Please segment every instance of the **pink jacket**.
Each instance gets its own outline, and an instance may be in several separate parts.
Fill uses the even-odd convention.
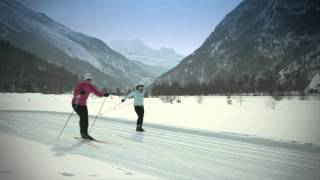
[[[97,89],[95,86],[89,83],[83,82],[79,82],[81,83],[78,83],[74,90],[73,95],[74,95],[72,100],[72,104],[78,104],[84,106],[88,105],[87,104],[87,100],[90,93],[94,93],[97,96],[101,97],[105,94]],[[80,91],[84,92],[84,95],[81,95]]]

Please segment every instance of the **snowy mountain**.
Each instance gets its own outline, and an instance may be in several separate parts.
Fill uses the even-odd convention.
[[[53,20],[42,13],[37,13],[14,1],[8,0],[0,0],[0,39],[9,41],[20,48],[33,53],[42,58],[65,67],[67,69],[79,75],[85,72],[91,72],[98,84],[108,79],[108,84],[120,87],[132,86],[138,83],[150,83],[155,76],[147,72],[135,63],[126,59],[125,57],[109,48],[104,42],[100,40],[81,33],[76,32]]]
[[[312,79],[310,83],[309,84],[309,85],[306,90],[310,92],[316,92],[320,93],[320,74],[316,74]]]
[[[315,74],[320,71],[320,4],[318,0],[245,0],[224,18],[202,45],[199,49],[182,60],[180,64],[157,79],[156,84],[160,84],[178,82],[184,86],[194,83],[209,83],[218,79],[229,79],[237,81],[243,77],[249,77],[258,82],[262,79],[266,80],[275,78],[275,82],[287,90],[297,90],[304,89]],[[244,78],[246,83],[250,78]]]
[[[131,40],[117,39],[119,40],[114,40],[109,43],[110,47],[121,53],[125,56],[130,60],[138,61],[146,64],[155,66],[164,67],[168,70],[172,68],[178,64],[183,58],[183,56],[179,54],[172,49],[170,48],[162,47],[159,49],[154,49],[144,44],[142,40],[136,39]]]

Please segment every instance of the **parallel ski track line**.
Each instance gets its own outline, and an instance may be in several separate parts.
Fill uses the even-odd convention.
[[[296,169],[300,169],[299,167],[306,169],[314,169],[320,171],[320,168],[317,167],[301,165],[296,163],[286,162],[280,161],[254,156],[238,153],[226,150],[223,151],[219,149],[213,148],[204,147],[200,145],[193,145],[199,143],[199,139],[191,137],[192,140],[189,140],[192,144],[174,141],[172,140],[182,140],[178,138],[182,138],[185,139],[185,137],[182,137],[176,134],[174,138],[163,140],[163,135],[159,135],[151,133],[145,132],[146,134],[151,135],[156,137],[145,136],[143,137],[144,141],[148,140],[148,142],[161,144],[166,146],[170,145],[174,147],[185,147],[181,150],[187,149],[207,153],[213,154],[224,155],[229,157],[238,158],[246,160],[249,160],[260,163],[265,163],[277,166],[292,168]],[[131,135],[133,134],[127,131],[123,131],[123,129],[128,130],[133,130],[127,125],[126,127],[122,126],[112,125],[108,125],[108,128],[106,128],[106,124],[98,123],[99,125],[98,129],[106,131],[111,131],[124,135]],[[235,146],[230,144],[218,142],[218,143],[223,144],[222,147]],[[201,144],[212,145],[211,141],[205,141]],[[252,151],[257,152],[255,148],[246,148]],[[109,126],[118,128],[115,130],[111,130]],[[33,124],[37,124],[32,120],[27,123]],[[238,146],[237,144],[236,148],[245,148],[245,146]],[[46,128],[50,128],[46,123]],[[98,130],[99,134],[104,134],[99,131]],[[120,127],[122,131],[119,132]],[[19,121],[23,121],[21,118]],[[75,125],[76,123],[70,123]],[[165,131],[167,132],[171,132],[173,131]],[[194,135],[193,133],[188,135]],[[156,138],[160,136],[162,138]],[[194,139],[197,142],[193,142]],[[267,156],[270,153],[266,153]]]
[[[259,151],[254,150],[250,150],[250,149],[244,146],[243,147],[242,145],[240,150],[243,151],[243,148],[249,149],[249,151],[251,151],[255,153],[263,154],[267,155],[271,155],[271,153],[267,152],[262,153]],[[218,142],[216,142],[221,144],[217,144],[215,145],[221,146],[227,148],[229,148],[234,146],[233,144],[229,144]],[[119,128],[120,127],[122,131],[124,127],[122,126],[117,126],[111,125],[111,126]],[[211,146],[213,145],[211,141],[209,142],[211,143],[206,142],[204,143]],[[158,134],[154,134],[148,133],[150,135],[157,136],[157,135]],[[199,143],[199,139],[195,139],[197,144]],[[106,130],[110,131],[109,124],[108,129],[104,129],[102,130]],[[173,138],[169,137],[169,139],[173,140],[178,138]],[[186,137],[182,137],[183,139],[184,142],[186,138]],[[131,128],[127,128],[128,130],[132,130]],[[193,144],[195,144],[192,141],[190,142]],[[119,131],[115,131],[113,132],[118,132],[119,134]],[[157,137],[161,137],[163,135],[159,136]],[[157,140],[157,138],[152,138],[155,139]],[[175,141],[170,141],[173,142],[177,142]],[[275,156],[273,153],[272,156]],[[202,146],[198,146],[196,147],[200,147]],[[289,154],[285,154],[283,155],[287,155]],[[177,139],[180,140],[181,142],[181,139]],[[51,127],[46,127],[49,128]],[[222,144],[224,145],[219,145]],[[236,147],[239,148],[240,148],[240,147]],[[125,133],[127,133],[126,131]],[[168,139],[167,137],[166,139]],[[185,142],[184,144],[186,144]],[[303,160],[305,160],[304,158]]]
[[[157,138],[147,137],[143,137],[144,141],[145,141],[157,144],[166,145],[166,146],[181,147],[181,149],[178,149],[188,152],[186,149],[206,153],[218,155],[223,155],[227,157],[231,157],[239,159],[248,160],[255,162],[268,164],[277,166],[290,168],[295,169],[299,169],[303,168],[308,170],[313,169],[319,171],[320,171],[320,168],[311,166],[307,166],[295,163],[273,160],[260,157],[256,156],[247,155],[234,152],[225,150],[226,151],[224,151],[217,149],[204,147],[195,145],[189,144],[173,141],[163,140]],[[131,135],[131,133],[126,133],[122,132],[119,134]]]
[[[172,131],[168,131],[160,130],[152,128],[153,129],[151,132],[153,133],[149,133],[150,131],[143,132],[146,134],[154,136],[164,137],[170,139],[177,139],[185,141],[195,141],[198,143],[200,143],[208,145],[216,145],[221,146],[232,147],[236,149],[243,150],[245,149],[252,152],[256,152],[262,154],[279,154],[279,156],[284,156],[282,155],[288,156],[292,156],[292,157],[305,159],[314,160],[315,157],[308,157],[304,155],[301,155],[297,154],[280,152],[272,150],[268,150],[262,149],[263,147],[260,148],[250,147],[242,145],[221,142],[221,139],[214,138],[202,136],[191,134],[190,135],[194,136],[198,136],[199,137],[194,137],[188,136],[188,137],[180,135],[177,133]],[[109,124],[107,129],[111,128],[109,126],[114,127],[118,130],[122,131],[122,133],[124,129],[128,130],[128,132],[133,131],[134,127],[131,128],[129,127],[118,126],[113,124]],[[159,133],[159,131],[166,132],[170,132],[170,134],[167,134]],[[96,123],[102,126],[107,126],[100,123]]]
[[[214,142],[215,144],[213,145],[216,145],[224,147],[224,146],[230,148],[230,147],[237,148],[241,150],[247,149],[248,150],[253,152],[257,152],[261,154],[268,154],[272,153],[273,155],[278,154],[284,155],[287,156],[292,156],[298,158],[309,159],[305,156],[301,156],[296,154],[279,152],[275,151],[268,150],[268,151],[259,148],[249,147],[246,146],[233,144],[222,142],[221,143],[221,139],[218,139],[209,137],[211,139],[207,140],[203,139],[208,137],[199,136],[198,138],[192,137],[187,137],[179,135],[176,133],[170,130],[171,134],[169,135],[161,135],[157,133],[150,133],[147,131],[143,133],[150,135],[155,136],[161,136],[161,137],[165,136],[170,139],[175,139],[182,138],[182,140],[186,141],[186,139],[194,140],[201,143],[212,146]],[[107,130],[110,129],[110,126],[118,128],[118,130],[122,131],[125,129],[131,132],[133,128],[121,126],[119,126],[112,124],[107,125],[100,123],[96,123],[102,126],[108,126]],[[152,129],[157,130],[152,132],[160,131],[164,132],[168,132],[170,131],[165,131],[152,128]],[[77,123],[70,122],[70,124],[78,125],[77,124]],[[310,156],[310,160],[314,160],[315,157],[311,157]],[[48,129],[51,126],[47,126]],[[198,136],[193,134],[192,134],[194,136]],[[59,126],[58,123],[57,126]],[[220,140],[220,141],[216,141],[219,140]]]
[[[254,144],[256,146],[261,146],[261,148],[259,148],[249,147],[237,144],[235,145],[235,143],[239,143],[244,144],[242,143],[250,144],[250,142],[244,142],[231,140],[227,139],[223,139],[223,141],[227,141],[232,142],[232,144],[223,142],[221,142],[222,138],[209,137],[195,134],[191,134],[196,137],[189,137],[190,139],[194,139],[198,141],[198,142],[201,141],[209,143],[209,144],[213,142],[213,139],[217,140],[216,142],[220,144],[224,144],[228,146],[238,146],[240,148],[247,148],[254,149],[260,151],[265,151],[264,149],[260,149],[264,147],[263,146]],[[132,130],[134,128],[130,128],[130,125],[120,122],[116,122],[112,124],[106,120],[105,119],[101,122],[96,122],[102,125],[103,125],[110,124],[106,127],[109,127],[109,125],[116,127],[117,127],[121,130],[124,128],[128,130]],[[178,134],[182,134],[179,131],[178,133],[170,130],[163,130],[156,128],[150,128],[156,131],[152,131],[154,132],[163,132],[159,134],[168,135],[164,132],[171,132],[172,133],[168,136],[174,137],[173,136],[185,138]],[[276,151],[272,151],[274,153],[280,153],[286,155],[290,154],[294,156],[299,156],[298,154],[294,154],[287,152],[285,153]],[[59,113],[49,112],[47,114],[53,113],[61,116],[64,114]],[[60,118],[53,118],[58,121],[65,121]],[[143,133],[157,135],[157,133],[150,133],[147,131]],[[31,113],[34,111],[28,112],[30,111],[20,111],[23,113]],[[45,112],[40,112],[39,110],[39,114],[44,115],[45,115]],[[71,121],[68,123],[77,124],[77,122],[76,122]],[[118,126],[114,124],[120,124],[125,126]],[[46,119],[53,119],[50,116]],[[318,158],[316,157],[311,157],[311,159]],[[301,156],[305,157],[305,153]],[[78,117],[74,118],[71,119],[78,119]],[[58,122],[57,124],[56,122],[57,126],[59,126]],[[268,152],[271,152],[271,150],[268,150]],[[3,112],[7,112],[5,111],[0,111]],[[9,113],[12,111],[8,111]],[[106,122],[104,123],[102,124],[102,122]]]

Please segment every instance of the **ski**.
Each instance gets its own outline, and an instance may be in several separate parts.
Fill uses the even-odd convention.
[[[91,141],[89,140],[77,137],[73,137],[77,140],[79,140],[86,144],[95,148],[98,148],[98,146]]]
[[[104,141],[94,139],[90,140],[91,139],[85,139],[78,137],[74,137],[75,139],[80,140],[84,140],[90,142],[95,142],[107,144],[111,144],[111,143]]]

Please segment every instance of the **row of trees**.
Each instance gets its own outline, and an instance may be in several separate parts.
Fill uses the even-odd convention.
[[[187,85],[183,86],[176,82],[170,83],[163,83],[155,84],[152,89],[152,95],[217,95],[221,95],[244,94],[268,94],[272,95],[277,94],[282,94],[287,95],[291,92],[296,91],[303,92],[308,82],[307,77],[305,71],[300,71],[286,76],[284,81],[279,81],[280,76],[270,73],[266,73],[265,75],[258,78],[254,75],[246,74],[238,78],[231,77],[225,78],[217,78],[213,80],[206,83],[191,83]]]
[[[78,80],[77,76],[69,72],[62,67],[49,63],[35,56],[30,53],[24,51],[13,46],[8,42],[0,42],[0,85],[0,92],[30,92],[53,93],[58,94],[66,92],[70,92],[75,84]]]

